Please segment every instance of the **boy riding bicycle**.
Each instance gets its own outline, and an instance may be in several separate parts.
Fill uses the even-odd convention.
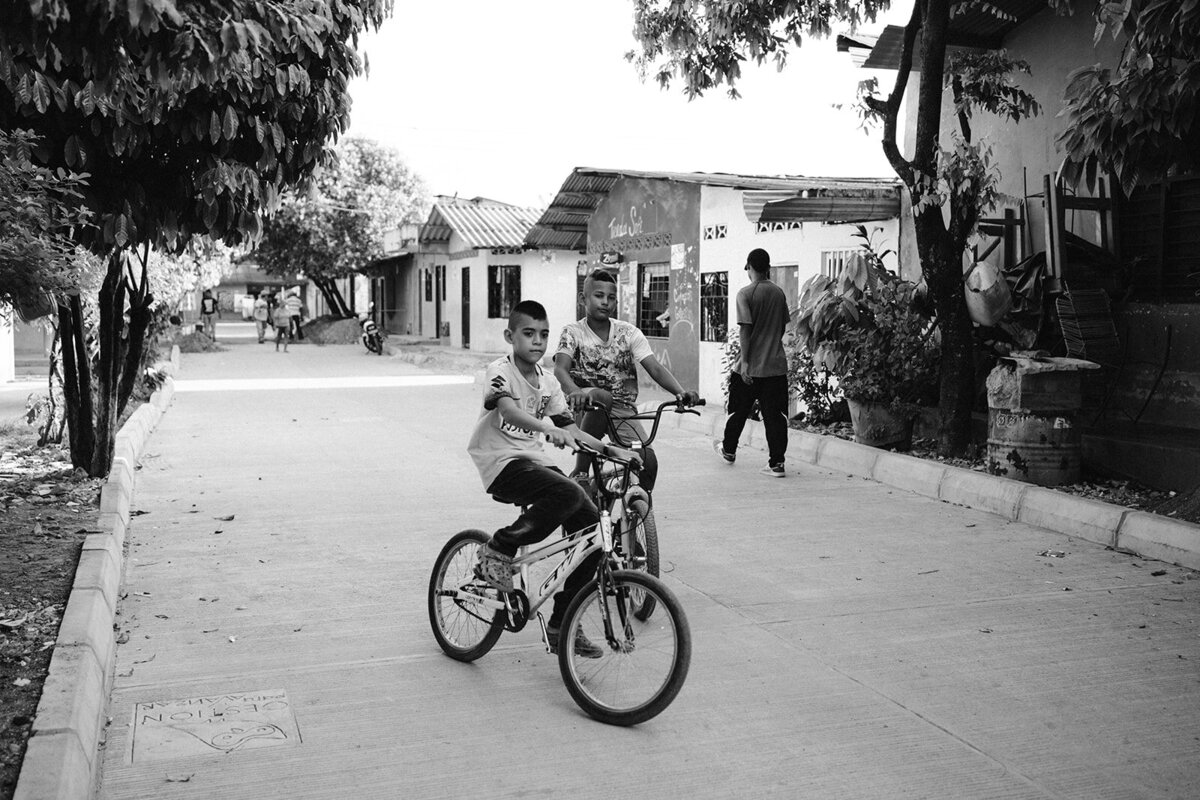
[[[476,575],[501,591],[512,591],[513,559],[519,548],[543,540],[561,525],[568,533],[596,525],[600,513],[581,487],[563,474],[546,453],[538,434],[557,447],[571,446],[578,441],[618,458],[638,460],[636,454],[604,443],[577,428],[568,412],[566,399],[557,379],[539,365],[549,337],[547,314],[541,303],[525,300],[513,307],[504,335],[513,352],[487,366],[482,410],[468,447],[487,492],[497,501],[524,507],[516,521],[496,531],[488,545],[480,548]],[[555,652],[559,628],[569,602],[596,571],[598,552],[578,567],[555,596],[547,630],[548,643]],[[575,641],[576,654],[599,658],[602,651],[580,634]]]
[[[604,270],[595,270],[585,280],[583,290],[584,318],[563,328],[554,359],[556,377],[566,393],[568,404],[577,417],[581,431],[600,438],[606,433],[609,415],[615,422],[622,442],[646,438],[641,425],[634,421],[619,422],[636,414],[638,387],[637,365],[641,364],[652,379],[686,406],[695,404],[699,398],[696,392],[686,391],[672,373],[658,361],[643,333],[634,324],[611,318],[616,309],[616,281],[612,274]],[[645,465],[639,476],[639,483],[649,492],[653,489],[657,472],[657,462],[652,449],[643,450]],[[581,452],[577,457],[572,478],[587,478],[591,458]],[[604,406],[609,413],[585,410],[589,402]]]

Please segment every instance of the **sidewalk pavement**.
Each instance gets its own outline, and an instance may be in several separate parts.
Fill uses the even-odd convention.
[[[665,714],[633,730],[595,724],[575,708],[531,626],[471,666],[445,659],[429,634],[425,598],[429,567],[442,543],[458,528],[498,528],[515,513],[485,497],[463,447],[478,410],[478,386],[345,346],[297,348],[285,356],[248,342],[221,353],[186,355],[172,401],[141,455],[117,611],[112,693],[93,701],[110,720],[103,747],[80,756],[99,776],[99,798],[328,798],[492,796],[1097,798],[1190,797],[1200,795],[1198,684],[1200,584],[1194,572],[847,474],[851,450],[794,440],[786,481],[759,477],[753,447],[730,468],[711,455],[709,433],[686,421],[659,434],[660,479],[655,502],[666,580],[688,611],[696,647],[688,684]],[[85,796],[62,780],[76,765],[61,764],[18,788],[18,797]],[[914,479],[916,471],[876,458],[869,474],[897,472],[897,481]],[[40,709],[34,743],[78,728],[44,726]],[[937,486],[982,486],[943,472]],[[83,699],[70,707],[77,719],[95,712]],[[111,624],[98,611],[92,629]]]

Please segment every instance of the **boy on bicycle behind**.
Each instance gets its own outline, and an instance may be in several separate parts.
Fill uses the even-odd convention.
[[[489,543],[479,549],[479,560],[475,568],[477,576],[501,591],[512,591],[513,559],[520,547],[542,541],[561,525],[569,533],[596,525],[600,512],[578,483],[565,476],[546,452],[540,437],[559,448],[582,442],[613,457],[638,462],[636,453],[603,443],[576,428],[558,380],[540,365],[550,335],[546,310],[539,302],[523,300],[513,308],[503,337],[512,345],[512,353],[491,363],[486,370],[482,410],[468,447],[486,490],[497,501],[524,507],[516,521],[496,532]],[[566,580],[562,590],[556,594],[547,628],[548,646],[556,653],[559,628],[570,600],[590,581],[600,558],[599,552],[582,563]],[[576,654],[599,659],[603,652],[579,633],[574,644]]]
[[[696,392],[685,390],[671,372],[658,361],[643,333],[633,324],[612,318],[617,306],[617,290],[615,277],[607,270],[596,270],[585,279],[582,297],[586,317],[563,328],[554,358],[556,376],[582,431],[596,437],[603,437],[607,430],[608,414],[615,420],[624,420],[636,414],[638,387],[637,364],[641,365],[657,384],[688,406],[700,399]],[[643,451],[644,468],[639,474],[639,485],[651,492],[656,481],[657,461],[652,449],[646,447]],[[645,438],[644,428],[636,421],[618,422],[616,429],[623,443]],[[591,458],[585,453],[579,453],[571,477],[576,480],[588,478]],[[609,412],[584,411],[588,403],[603,405]]]

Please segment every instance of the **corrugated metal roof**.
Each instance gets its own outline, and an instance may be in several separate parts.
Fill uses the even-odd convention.
[[[479,249],[506,247],[522,247],[526,235],[536,222],[541,213],[540,209],[520,207],[484,198],[467,199],[439,197],[433,206],[426,222],[422,227],[420,238],[422,242],[448,242],[452,231],[459,234],[469,247]]]
[[[742,189],[750,193],[758,191],[782,192],[781,197],[793,198],[804,192],[825,196],[864,196],[897,193],[898,182],[893,179],[865,178],[830,178],[799,176],[769,176],[722,173],[616,170],[581,167],[575,169],[567,178],[549,207],[543,212],[525,238],[526,247],[586,250],[588,219],[620,178],[650,179]]]
[[[1001,47],[1004,37],[1042,11],[1050,13],[1045,0],[990,0],[990,2],[964,6],[962,11],[950,18],[947,34],[947,45],[951,47],[994,49]],[[890,25],[885,27],[862,66],[871,69],[898,69],[903,46],[904,26]],[[913,68],[919,71],[921,35],[918,31],[913,54]]]

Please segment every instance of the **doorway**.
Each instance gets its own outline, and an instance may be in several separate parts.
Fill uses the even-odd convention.
[[[470,267],[462,267],[461,272],[461,317],[462,349],[469,349],[470,345],[470,283],[469,279],[470,271]]]

